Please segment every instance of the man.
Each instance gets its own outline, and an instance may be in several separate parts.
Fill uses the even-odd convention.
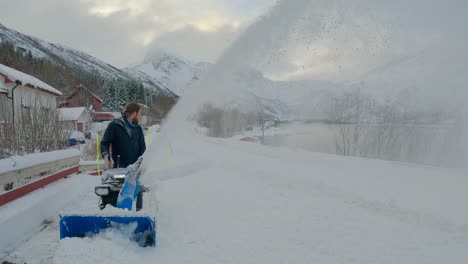
[[[138,158],[143,155],[146,149],[143,130],[138,124],[141,116],[139,104],[133,103],[129,103],[126,107],[121,117],[114,119],[109,125],[106,130],[103,138],[101,142],[101,154],[105,160],[110,160],[110,155],[111,155],[113,162],[113,168],[125,168],[137,161]],[[110,145],[111,147],[112,153],[110,154]]]

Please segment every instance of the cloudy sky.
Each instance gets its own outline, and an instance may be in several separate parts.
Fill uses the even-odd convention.
[[[260,15],[265,12],[274,4],[274,0],[151,0],[73,0],[69,1],[59,0],[16,0],[14,1],[2,1],[2,7],[0,11],[0,22],[6,26],[26,34],[32,35],[54,43],[60,43],[86,52],[118,67],[122,67],[141,61],[148,50],[154,47],[160,47],[193,60],[214,62],[219,55],[243,29]]]
[[[396,80],[405,82],[404,86],[433,86],[437,88],[450,82],[452,87],[460,87],[468,81],[468,74],[463,73],[468,59],[468,32],[466,11],[468,7],[467,0],[362,0],[358,1],[340,0],[282,0],[275,6],[276,0],[43,0],[4,0],[0,12],[0,22],[6,26],[51,42],[56,42],[84,51],[118,67],[140,62],[148,51],[156,47],[168,50],[180,56],[194,60],[214,62],[226,47],[232,44],[225,63],[230,68],[236,59],[242,64],[261,70],[266,76],[275,79],[318,79],[346,83],[350,80],[364,81],[374,77],[376,83],[393,86]],[[259,22],[248,28],[254,21]]]

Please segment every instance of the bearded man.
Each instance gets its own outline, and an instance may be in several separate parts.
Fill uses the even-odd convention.
[[[101,155],[106,160],[110,160],[112,158],[114,168],[125,168],[137,161],[138,158],[143,155],[146,149],[143,130],[138,124],[141,117],[140,106],[135,103],[128,103],[123,112],[122,111],[122,116],[113,120],[108,126],[101,142]]]

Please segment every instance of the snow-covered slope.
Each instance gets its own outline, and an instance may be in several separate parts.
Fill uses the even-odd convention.
[[[77,50],[58,44],[53,44],[34,37],[29,36],[8,28],[0,24],[0,42],[8,42],[14,45],[17,50],[26,52],[30,51],[33,57],[48,59],[57,63],[63,63],[88,72],[97,71],[101,74],[109,78],[128,78],[127,74],[120,70],[81,51]]]
[[[161,85],[169,90],[177,96],[181,96],[186,88],[192,85],[192,83],[200,79],[207,72],[211,65],[210,63],[204,62],[200,62],[196,63],[186,59],[181,58],[168,52],[160,50],[155,50],[148,54],[143,62],[143,63],[130,66],[124,69],[127,72],[132,76],[139,79],[145,83],[149,83],[154,82]]]
[[[129,68],[125,69],[127,73],[131,75],[134,78],[138,80],[143,84],[145,88],[158,87],[160,87],[162,92],[173,97],[177,97],[180,95],[178,95],[171,90],[165,85],[163,84],[157,79],[142,71],[137,67],[135,68]]]
[[[13,45],[17,51],[23,52],[26,54],[30,52],[33,57],[38,58],[47,59],[59,65],[63,65],[71,68],[77,71],[83,71],[89,73],[97,74],[106,79],[119,78],[127,79],[134,78],[126,72],[98,59],[84,52],[58,44],[55,44],[44,41],[35,37],[29,36],[8,28],[0,24],[0,42],[7,42]],[[144,86],[157,92],[163,92],[167,93],[167,91],[156,83],[149,83]]]

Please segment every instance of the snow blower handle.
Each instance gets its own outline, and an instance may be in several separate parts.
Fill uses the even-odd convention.
[[[133,206],[133,201],[137,198],[140,186],[139,179],[142,173],[141,166],[143,160],[141,156],[134,164],[132,164],[127,167],[128,171],[125,175],[125,180],[124,184],[120,190],[117,200],[116,208],[125,209],[131,211]]]
[[[104,153],[103,155],[102,153],[102,157],[103,161],[107,162],[107,168],[110,169],[112,168],[112,161],[110,155],[108,153]]]

